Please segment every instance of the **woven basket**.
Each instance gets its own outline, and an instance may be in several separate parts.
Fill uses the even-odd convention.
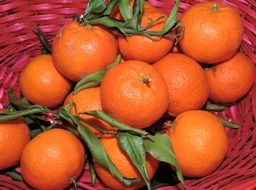
[[[71,20],[73,14],[81,14],[85,7],[87,0],[0,0],[0,26],[1,30],[0,37],[0,109],[9,103],[6,94],[7,90],[12,89],[17,96],[20,96],[18,81],[20,72],[26,63],[34,56],[39,54],[42,47],[36,35],[33,31],[33,25],[38,25],[47,36],[51,42],[57,31],[64,24]],[[240,101],[220,114],[224,117],[240,124],[241,128],[234,130],[229,129],[228,133],[230,142],[229,151],[222,165],[212,174],[202,178],[194,179],[186,179],[187,188],[196,190],[207,189],[223,189],[248,190],[256,189],[256,126],[255,121],[256,117],[256,86],[255,83],[250,92]],[[256,63],[256,0],[222,0],[222,2],[238,9],[244,21],[245,30],[241,50]],[[32,189],[25,184],[14,180],[0,173],[0,189]],[[79,189],[84,189],[88,190],[95,189],[108,189],[103,187],[99,181],[93,186],[90,183],[90,177],[87,165],[78,183]],[[147,0],[153,5],[161,9],[168,14],[171,9],[173,0]],[[190,6],[203,0],[181,0],[180,4],[179,15]],[[157,189],[165,190],[184,189],[178,183],[171,186],[166,186]]]

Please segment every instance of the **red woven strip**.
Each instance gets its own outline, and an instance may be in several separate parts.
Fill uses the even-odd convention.
[[[2,175],[0,175],[0,189],[1,187],[1,186],[6,187],[10,190],[29,190],[29,189],[24,183],[16,181],[15,182],[10,178],[6,176]]]
[[[10,0],[1,2],[0,11],[0,24],[1,28],[0,39],[0,108],[8,103],[6,92],[10,89],[14,89],[15,95],[19,95],[18,77],[20,72],[32,57],[39,54],[42,47],[33,31],[33,25],[38,25],[51,41],[59,28],[69,21],[74,13],[79,14],[83,12],[86,0],[83,1],[79,0],[36,0],[24,1]],[[256,84],[252,89],[245,99],[220,114],[224,117],[239,123],[242,127],[237,130],[227,129],[229,135],[230,143],[229,151],[226,158],[218,170],[212,174],[203,178],[190,180],[186,180],[188,188],[197,190],[204,189],[222,189],[233,184],[240,184],[248,179],[256,179],[256,169],[256,151],[256,129],[254,117],[256,116]],[[256,38],[255,33],[256,19],[255,9],[256,11],[256,0],[222,0],[224,3],[236,8],[244,19],[245,31],[241,48],[256,64],[255,46]],[[105,189],[98,180],[94,187],[90,185],[91,180],[88,169],[85,170],[78,184],[79,188],[84,189]],[[170,12],[174,0],[147,0],[152,4],[161,9],[166,13]],[[179,16],[190,6],[204,0],[181,0],[179,10]],[[19,187],[20,182],[16,182],[8,178],[7,182],[5,176],[0,176],[0,183],[7,187],[9,185],[10,189]],[[180,187],[180,184],[175,187],[166,187],[168,190]]]

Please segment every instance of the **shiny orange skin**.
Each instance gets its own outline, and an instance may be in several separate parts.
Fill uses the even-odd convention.
[[[209,83],[210,90],[210,94],[209,99],[215,102],[220,103],[232,103],[238,100],[246,94],[251,88],[255,81],[255,67],[252,61],[245,55],[241,53],[237,53],[234,57],[222,63],[213,66],[213,67],[206,69],[206,73]]]
[[[115,37],[109,32],[101,27],[95,26],[88,27],[78,23],[76,21],[72,21],[61,28],[58,32],[54,39],[53,45],[52,49],[53,61],[59,71],[65,76],[71,80],[78,81],[85,76],[89,74],[98,70],[103,69],[114,61],[117,55],[118,51],[118,45]]]
[[[210,174],[214,172],[220,165],[224,159],[226,155],[228,148],[228,137],[225,131],[224,127],[220,121],[216,116],[209,112],[200,110],[193,110],[181,113],[175,120],[172,127],[169,130],[168,134],[172,143],[173,149],[177,160],[182,172],[184,176],[193,177],[202,177]]]
[[[205,63],[209,64],[213,64],[225,61],[231,58],[237,51],[242,41],[243,27],[242,19],[236,10],[226,5],[220,3],[214,2],[202,2],[190,7],[185,11],[181,17],[181,20],[184,28],[184,32],[183,36],[180,41],[180,46],[184,53],[196,60]]]
[[[29,128],[24,122],[21,118],[16,120],[10,121],[2,123],[0,123],[0,170],[6,169],[10,167],[14,166],[18,164],[20,160],[22,152],[26,144],[29,142],[30,138],[30,133]]]
[[[102,110],[101,106],[100,97],[100,87],[93,87],[86,89],[82,90],[75,94],[69,94],[69,95],[66,99],[64,104],[72,103],[76,104],[71,109],[71,113],[75,115],[85,112],[89,111],[98,110]],[[114,128],[105,122],[95,117],[84,114],[80,114],[80,117],[105,130],[109,130]],[[84,126],[92,132],[98,136],[101,136],[102,134],[100,131],[84,123]]]
[[[26,146],[22,154],[21,161],[21,173],[25,181],[31,186],[36,189],[43,190],[60,190],[65,188],[71,183],[70,179],[78,177],[82,171],[84,167],[85,157],[85,151],[83,145],[77,137],[67,130],[55,128],[39,134],[30,141]]]
[[[107,138],[101,138],[101,142],[105,150],[109,157],[116,167],[124,177],[129,178],[138,178],[142,180],[141,182],[138,182],[129,186],[126,185],[121,182],[110,174],[110,172],[100,165],[96,163],[94,164],[96,172],[98,176],[105,185],[114,190],[133,190],[145,186],[145,182],[143,181],[142,177],[130,159],[126,154],[120,147],[116,138],[114,137],[111,137]],[[159,161],[155,159],[148,153],[146,155],[146,165],[149,179],[152,179],[158,167]]]
[[[197,109],[201,109],[206,102],[208,98],[209,94],[209,87],[208,83],[207,78],[204,71],[200,65],[196,61],[185,55],[180,53],[170,53],[157,62],[152,65],[158,70],[165,80],[168,88],[170,101],[168,109],[168,114],[176,116],[185,111]]]
[[[151,65],[144,62],[133,60],[129,60],[131,61],[126,61],[116,66],[109,70],[103,79],[100,87],[101,103],[103,111],[104,111],[114,118],[131,126],[137,128],[144,128],[148,127],[158,120],[166,111],[169,104],[169,99],[167,87],[164,80],[158,71]],[[142,80],[149,80],[146,82]]]
[[[66,96],[69,92],[71,88],[71,82],[58,72],[54,65],[52,61],[52,55],[40,55],[33,58],[25,67],[22,71],[20,77],[19,81],[20,89],[23,95],[30,101],[35,104],[38,104],[43,106],[54,107],[60,105],[64,100]]]
[[[145,36],[139,35],[131,35],[126,37],[122,36],[118,36],[118,43],[120,51],[125,60],[138,60],[150,63],[152,63],[160,59],[164,56],[170,51],[173,46],[173,42],[174,42],[173,38],[169,37],[164,37],[160,38],[155,36],[152,36],[153,40]],[[152,21],[149,19],[155,20],[162,16],[165,16],[146,31],[161,31],[162,28],[166,19],[167,19],[167,16],[159,10],[154,7],[147,2],[145,2],[144,6],[144,10],[141,22],[141,26],[144,27],[150,23]]]

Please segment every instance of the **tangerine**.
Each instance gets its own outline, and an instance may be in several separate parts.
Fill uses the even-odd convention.
[[[254,65],[250,59],[245,55],[241,53],[238,53],[230,59],[222,63],[215,65],[211,67],[206,70],[206,74],[209,82],[210,92],[209,99],[215,102],[220,103],[231,103],[236,101],[240,98],[244,96],[250,89],[254,83],[255,79],[255,69]]]
[[[22,119],[18,119],[16,120],[10,121],[2,123],[0,123],[0,170],[9,168],[10,167],[14,166],[19,163],[21,156],[23,150],[26,144],[29,142],[30,138],[30,132],[29,128]]]
[[[158,70],[165,80],[168,88],[170,101],[168,109],[168,113],[175,116],[185,111],[196,109],[200,109],[206,102],[208,98],[209,94],[209,88],[207,78],[204,71],[200,65],[196,61],[189,57],[183,54],[179,53],[170,53],[157,62],[152,65]]]
[[[224,127],[220,121],[216,116],[209,112],[200,110],[192,110],[184,112],[177,116],[173,123],[173,127],[170,128],[168,134],[172,143],[173,149],[177,160],[183,175],[190,177],[202,177],[210,174],[216,170],[220,165],[224,159],[226,155],[228,148],[228,137],[225,131]]]
[[[63,189],[68,186],[71,182],[71,178],[77,178],[81,173],[84,167],[85,157],[85,151],[83,145],[77,137],[70,132],[63,129],[55,128],[41,133],[36,136],[26,145],[22,154],[21,161],[21,173],[26,182],[31,186],[36,189],[40,189],[55,190]]]
[[[25,67],[22,71],[20,77],[19,82],[21,93],[30,101],[35,104],[38,104],[43,106],[54,107],[60,105],[64,100],[66,96],[69,92],[71,88],[71,82],[58,72],[54,65],[52,61],[52,55],[40,55],[33,58]]]
[[[158,71],[151,65],[147,63],[135,60],[130,60],[122,63],[114,67],[108,71],[102,81],[100,89],[101,103],[103,111],[104,111],[114,118],[131,126],[137,128],[144,128],[148,127],[155,122],[166,112],[169,102],[168,90],[164,80]]]
[[[179,44],[184,53],[196,60],[205,63],[209,64],[213,64],[225,61],[231,58],[237,51],[240,45],[242,40],[243,28],[243,24],[242,20],[240,16],[236,10],[226,5],[222,4],[218,2],[203,2],[194,5],[185,11],[181,17],[181,20],[184,27],[184,32]]]
[[[52,49],[53,61],[58,70],[65,76],[71,80],[78,81],[85,76],[89,74],[98,70],[103,69],[114,61],[117,55],[118,51],[118,45],[115,37],[111,33],[104,29],[98,26],[85,26],[75,21],[72,21],[61,28],[58,32],[54,39],[53,45]]]
[[[172,37],[159,37],[153,36],[150,38],[146,36],[139,35],[135,35],[123,36],[119,35],[117,38],[120,51],[122,56],[127,60],[138,60],[150,63],[152,63],[160,59],[168,53],[172,49],[174,41]],[[164,13],[147,2],[145,2],[144,5],[143,14],[141,19],[141,23],[140,23],[142,27],[146,27],[153,20],[155,20],[162,16],[163,18],[155,23],[151,27],[146,30],[149,31],[161,31],[162,27],[163,27],[167,17]]]

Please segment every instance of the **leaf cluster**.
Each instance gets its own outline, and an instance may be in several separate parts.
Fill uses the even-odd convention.
[[[176,29],[180,29],[181,24],[177,17],[178,10],[179,4],[179,0],[176,0],[174,5],[167,19],[164,23],[164,25],[160,31],[149,31],[148,29],[160,20],[163,19],[164,15],[159,17],[155,20],[151,20],[149,24],[143,27],[142,27],[140,23],[142,18],[145,0],[134,0],[134,4],[131,8],[129,0],[111,0],[107,1],[101,0],[92,0],[88,2],[88,3],[85,11],[83,15],[74,15],[74,19],[80,23],[85,25],[90,28],[93,25],[98,25],[106,27],[118,32],[126,36],[129,35],[143,35],[152,38],[152,36],[168,37],[172,37],[176,38],[182,34],[182,30],[178,30],[178,34],[171,34],[171,30],[172,31]],[[122,19],[115,19],[112,14],[117,6],[119,10],[122,17]]]

